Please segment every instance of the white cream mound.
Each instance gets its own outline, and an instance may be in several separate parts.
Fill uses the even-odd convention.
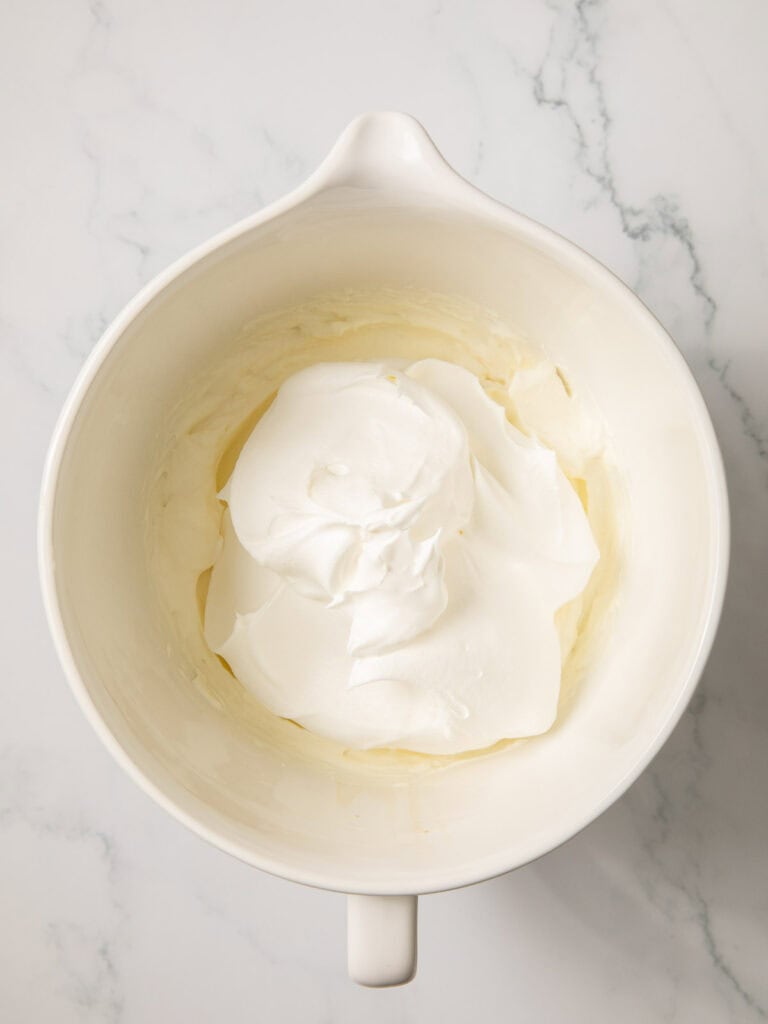
[[[243,448],[221,497],[226,503],[220,552],[215,561],[205,607],[205,641],[228,662],[235,676],[271,711],[350,748],[393,747],[434,754],[452,754],[483,748],[505,738],[532,736],[549,730],[557,714],[563,653],[554,614],[584,591],[600,555],[584,509],[551,447],[515,428],[469,370],[432,357],[406,366],[367,362],[329,362],[312,365],[286,380]],[[551,381],[528,381],[532,401],[545,400]],[[515,396],[524,422],[526,390]],[[579,450],[591,447],[591,438],[579,438]],[[568,398],[556,380],[552,393]]]

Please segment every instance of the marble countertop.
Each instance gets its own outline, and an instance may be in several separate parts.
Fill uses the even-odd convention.
[[[767,6],[760,0],[659,0],[655,2],[400,0],[394,2],[206,0],[34,0],[0,12],[2,159],[0,314],[4,690],[0,729],[0,1018],[5,1022],[163,1022],[440,1022],[757,1022],[768,1017],[768,205]],[[383,992],[355,988],[344,975],[344,900],[263,875],[208,846],[165,815],[122,774],[86,724],[65,684],[44,624],[35,566],[34,523],[43,456],[58,410],[85,356],[111,318],[143,283],[186,249],[301,182],[353,115],[370,109],[404,109],[421,119],[451,163],[486,191],[570,237],[606,263],[642,296],[678,341],[708,401],[725,457],[733,512],[733,563],[722,626],[698,694],[661,755],[619,803],[569,844],[524,870],[472,888],[422,900],[420,972],[411,987]]]

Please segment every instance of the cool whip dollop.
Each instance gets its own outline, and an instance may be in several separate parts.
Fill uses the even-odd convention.
[[[582,592],[600,555],[583,508],[551,449],[515,428],[471,372],[438,359],[425,359],[403,369],[377,363],[320,363],[289,377],[247,441],[224,490],[223,544],[213,569],[206,603],[205,632],[207,644],[225,659],[235,676],[272,712],[352,748],[393,747],[434,754],[452,754],[486,747],[504,738],[532,736],[549,730],[557,714],[562,658],[554,613]]]

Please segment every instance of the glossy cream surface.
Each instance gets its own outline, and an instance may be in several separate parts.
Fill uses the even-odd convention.
[[[224,489],[223,549],[216,561],[206,603],[206,639],[242,682],[273,712],[351,747],[390,746],[443,755],[478,749],[508,737],[533,735],[547,730],[556,716],[562,660],[554,613],[582,592],[600,555],[583,508],[551,449],[513,426],[473,373],[443,360],[427,359],[400,368],[383,362],[316,363],[288,379],[251,434]]]

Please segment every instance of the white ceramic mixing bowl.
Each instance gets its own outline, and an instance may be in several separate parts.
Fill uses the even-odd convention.
[[[45,474],[38,536],[45,605],[61,661],[80,704],[113,755],[152,797],[194,831],[255,866],[296,881],[349,894],[350,972],[365,984],[391,984],[408,980],[414,971],[416,895],[466,885],[517,867],[558,846],[599,815],[631,784],[667,738],[692,695],[714,637],[724,593],[728,553],[727,497],[718,447],[704,403],[679,353],[659,324],[619,280],[574,245],[478,192],[446,165],[421,127],[408,116],[386,113],[361,117],[349,126],[321,168],[298,190],[193,251],[147,286],[110,326],[84,367],[56,427]],[[601,649],[568,714],[550,734],[483,756],[398,775],[330,767],[267,743],[247,743],[232,716],[215,707],[186,676],[182,660],[156,614],[144,549],[147,481],[164,418],[202,368],[256,314],[339,289],[405,285],[456,295],[493,310],[515,331],[539,344],[591,394],[608,426],[625,476],[631,523],[618,604],[608,641]]]

